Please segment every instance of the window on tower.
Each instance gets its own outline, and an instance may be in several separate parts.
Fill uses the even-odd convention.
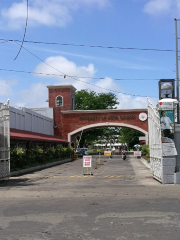
[[[61,96],[57,96],[56,99],[56,106],[58,107],[63,106],[63,97]]]

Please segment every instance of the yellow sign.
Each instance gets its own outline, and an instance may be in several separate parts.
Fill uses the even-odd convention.
[[[106,156],[110,156],[111,155],[111,151],[104,151],[104,155]]]

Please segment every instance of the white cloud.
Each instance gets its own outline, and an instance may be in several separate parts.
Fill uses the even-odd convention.
[[[66,27],[72,20],[72,13],[78,9],[88,5],[96,5],[100,8],[106,6],[109,2],[109,0],[65,0],[35,0],[29,1],[28,14],[28,26],[32,26],[36,27],[40,25],[49,26]],[[25,26],[25,22],[27,14],[27,4],[26,0],[22,0],[22,2],[16,2],[12,4],[9,8],[5,8],[1,10],[0,21],[0,27],[8,29],[19,29]]]
[[[147,99],[139,97],[133,98],[129,95],[122,94],[118,94],[118,92],[124,92],[119,84],[110,77],[106,77],[97,81],[92,79],[96,71],[93,64],[90,63],[88,66],[78,66],[74,63],[61,56],[57,56],[55,57],[50,57],[45,60],[46,63],[53,67],[50,67],[43,63],[41,63],[36,67],[35,72],[41,72],[45,74],[39,76],[54,79],[56,79],[55,85],[59,84],[62,85],[70,84],[74,86],[78,91],[82,89],[87,89],[98,93],[105,92],[110,92],[110,89],[114,91],[113,93],[117,94],[119,103],[121,104],[117,107],[121,109],[136,108],[147,108]],[[54,75],[62,74],[62,76],[45,75],[47,74],[56,74]],[[74,79],[67,76],[76,76]],[[65,79],[63,74],[67,74],[66,75]],[[86,78],[78,78],[77,76],[82,77]],[[57,68],[60,72],[56,71]],[[74,80],[76,79],[81,81]]]
[[[147,108],[147,98],[145,97],[133,97],[129,95],[121,94],[116,95],[118,96],[118,101],[121,103],[118,105],[118,109],[134,109]],[[154,98],[150,98],[150,100],[152,103],[155,108],[157,101],[158,103],[158,99]]]
[[[74,62],[70,61],[65,58],[61,56],[52,57],[54,56],[48,58],[44,61],[48,64],[40,63],[33,72],[41,73],[45,73],[37,76],[39,76],[53,79],[57,79],[55,84],[70,84],[74,86],[77,90],[86,89],[92,90],[96,92],[109,92],[109,90],[120,91],[121,89],[119,86],[112,78],[106,77],[104,79],[96,80],[96,82],[92,79],[96,72],[96,71],[93,64],[91,63],[86,66],[77,66]],[[53,74],[56,75],[62,75],[60,76],[53,76]],[[64,79],[64,73],[66,77]],[[70,76],[72,77],[67,77]]]
[[[94,75],[96,71],[93,64],[90,63],[88,66],[77,66],[74,62],[70,61],[65,58],[61,56],[57,56],[55,57],[50,57],[45,60],[46,64],[42,63],[41,63],[36,67],[35,72],[39,72],[44,73],[44,74],[40,76],[47,77],[49,77],[54,78],[59,81],[59,84],[67,84],[78,85],[76,84],[81,85],[85,84],[84,81],[89,82],[90,80]],[[61,75],[63,76],[49,76],[45,74],[49,74]],[[73,77],[67,77],[69,76],[75,76]],[[79,78],[81,77],[86,77],[84,78]],[[66,75],[65,79],[64,75]],[[76,81],[79,80],[81,81]]]
[[[13,105],[11,101],[9,105],[13,106],[34,108],[33,107],[37,108],[44,107],[48,107],[48,103],[46,101],[48,98],[48,89],[45,87],[50,84],[40,82],[38,83],[33,84],[28,88],[30,89],[25,89],[20,92],[19,93],[18,100],[13,100]],[[126,95],[122,93],[118,93],[120,94],[117,94],[118,100],[120,102],[118,106],[116,107],[119,109],[138,109],[147,108],[147,99],[145,96],[144,98],[140,97],[133,97],[129,95]],[[119,88],[114,81],[110,78],[106,78],[102,80],[99,80],[101,81],[95,83],[96,85],[101,86],[104,88],[115,90],[116,86],[119,90]],[[105,90],[81,83],[76,83],[78,84],[73,84],[73,86],[78,89],[76,90],[87,89],[92,90],[98,93],[99,92],[109,92],[109,90]],[[154,98],[150,98],[150,100],[155,108],[157,101],[158,103],[158,99]]]
[[[8,98],[9,100],[10,98],[10,105],[12,105],[11,99],[13,98],[14,94],[13,90],[13,86],[17,84],[17,81],[15,80],[8,80],[0,79],[0,103],[6,103]]]
[[[105,77],[104,79],[100,79],[100,80],[94,83],[92,83],[93,85],[88,86],[86,83],[86,90],[87,88],[98,93],[106,92],[106,93],[111,91],[109,90],[117,91],[121,91],[121,89],[117,83],[111,78],[109,77]]]
[[[96,71],[93,64],[91,63],[86,66],[77,66],[74,62],[70,61],[65,58],[61,56],[51,56],[44,61],[48,64],[40,63],[33,72],[45,73],[41,75],[35,75],[47,79],[48,77],[48,83],[44,81],[30,85],[29,88],[23,90],[17,94],[16,99],[13,100],[13,106],[26,107],[46,107],[49,105],[45,102],[48,98],[48,91],[46,87],[48,85],[67,85],[72,84],[77,90],[86,89],[99,93],[104,92],[110,92],[110,90],[113,90],[115,94],[117,93],[118,100],[120,103],[117,107],[120,109],[130,109],[147,108],[147,99],[140,97],[134,97],[127,95],[118,92],[125,92],[118,83],[108,76],[103,79],[97,80],[93,79],[94,74],[95,76]],[[0,79],[1,88],[0,89],[0,95],[9,95],[13,93],[11,87],[14,82],[8,82]],[[154,106],[159,99],[151,99]],[[59,75],[63,76],[53,76],[52,74]],[[75,76],[74,79],[68,76]],[[60,72],[56,71],[57,68]],[[49,73],[51,75],[45,75]],[[64,74],[67,76],[64,78]]]
[[[13,106],[24,107],[30,107],[28,108],[37,107],[48,107],[48,103],[46,101],[48,98],[48,90],[46,87],[47,84],[39,82],[39,83],[32,84],[29,89],[25,89],[20,92],[19,93],[18,100],[14,101]]]
[[[164,14],[169,13],[167,14],[172,14],[174,17],[176,13],[177,14],[180,15],[180,5],[179,0],[149,0],[144,7],[144,12],[149,14],[152,15],[156,15],[164,13]]]
[[[66,51],[62,51],[54,50],[49,48],[45,48],[33,46],[33,48],[32,46],[33,51],[37,51],[46,52],[50,54],[57,54],[65,56],[73,56],[79,58],[84,59],[95,62],[98,64],[99,63],[109,66],[113,66],[117,68],[125,69],[142,70],[161,70],[162,71],[168,70],[160,67],[159,66],[159,61],[158,63],[157,59],[151,58],[153,59],[149,59],[146,57],[137,57],[137,55],[120,55],[119,58],[112,58],[108,57],[96,56],[91,55],[74,53]],[[125,58],[127,59],[128,57],[128,60],[125,60]]]
[[[88,5],[86,4],[90,5],[95,4],[99,7],[102,8],[107,6],[111,3],[110,2],[109,0],[80,0],[76,1],[78,4],[82,3],[80,4],[85,4]],[[73,2],[72,1],[74,2],[74,0],[70,0],[69,2]]]
[[[12,87],[12,86],[16,84],[16,81],[12,80],[12,81],[3,80],[3,79],[1,80],[0,78],[0,96],[8,96],[13,94]]]

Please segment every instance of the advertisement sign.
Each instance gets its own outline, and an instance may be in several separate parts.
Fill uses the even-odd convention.
[[[111,155],[111,151],[104,151],[104,155],[106,156],[110,156]]]
[[[177,155],[177,153],[174,142],[174,117],[173,102],[161,102],[160,100],[159,105],[160,124],[161,126],[161,134],[162,146],[163,156],[166,156]]]
[[[177,155],[177,153],[174,142],[170,143],[162,143],[162,146],[163,156],[170,156]]]
[[[174,113],[173,109],[167,108],[162,109],[162,107],[159,111],[160,116],[161,132],[162,142],[173,142],[170,140],[174,140]]]
[[[91,168],[92,162],[92,157],[90,156],[83,156],[83,167],[86,167]]]
[[[166,109],[166,110],[170,109],[168,110],[173,110],[173,102],[165,102],[161,100],[159,103],[159,109],[162,110]]]
[[[134,151],[134,156],[137,156],[135,157],[140,156],[141,156],[141,151]]]

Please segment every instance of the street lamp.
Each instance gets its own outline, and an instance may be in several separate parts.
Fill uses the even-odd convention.
[[[161,79],[159,82],[159,100],[166,98],[170,98],[173,99],[175,98],[174,89],[175,88],[174,84],[175,80],[173,79]]]
[[[178,36],[177,25],[177,21],[180,21],[180,19],[174,19],[175,23],[175,47],[176,63],[176,92],[178,104],[177,105],[177,122],[179,125],[179,71],[178,62],[179,58],[178,53],[179,55],[178,48]]]

